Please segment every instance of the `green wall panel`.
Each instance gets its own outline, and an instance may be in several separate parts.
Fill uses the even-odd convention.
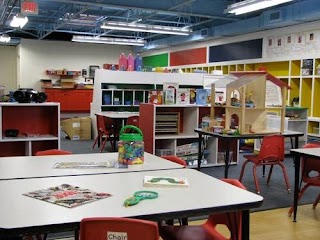
[[[165,54],[161,54],[157,55],[144,57],[142,58],[144,67],[167,67],[168,65],[168,55],[166,52]]]

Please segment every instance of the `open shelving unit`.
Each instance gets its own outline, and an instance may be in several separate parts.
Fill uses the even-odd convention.
[[[223,72],[223,74],[228,74],[233,71],[257,71],[262,68],[274,76],[275,76],[286,83],[292,88],[287,92],[286,104],[291,107],[294,98],[299,98],[299,102],[296,106],[303,108],[307,108],[308,126],[308,135],[314,138],[319,136],[314,133],[314,126],[316,129],[319,123],[318,118],[320,118],[320,93],[320,68],[318,68],[320,62],[320,58],[312,57],[307,59],[312,61],[313,64],[309,72],[303,71],[305,59],[270,59],[270,61],[266,61],[265,59],[247,60],[233,61],[228,62],[212,63],[208,65],[197,65],[181,66],[180,68],[183,72],[190,73],[194,72],[196,70],[203,70],[209,73],[215,70],[219,70]]]
[[[55,148],[60,150],[60,107],[59,103],[0,103],[0,157],[7,156],[29,156],[34,155],[38,151]],[[18,135],[15,137],[10,137],[6,135],[6,130],[13,129],[18,130]]]
[[[164,82],[177,82],[180,88],[203,88],[204,80],[204,74],[198,73],[189,74],[173,73],[138,72],[113,71],[102,69],[97,69],[95,77],[93,99],[90,114],[93,123],[95,123],[95,113],[105,111],[139,111],[140,117],[140,127],[143,131],[145,146],[145,151],[154,154],[175,154],[177,147],[198,142],[198,136],[193,130],[199,127],[203,116],[210,116],[210,107],[192,104],[188,105],[157,105],[148,103],[148,95],[150,90],[162,90]],[[208,153],[204,155],[208,157],[207,164],[202,166],[213,166],[224,165],[218,161],[219,151],[223,148],[222,143],[218,143],[218,139],[210,138],[206,140]],[[156,132],[157,116],[162,116],[169,113],[171,117],[176,116],[176,120],[170,123],[170,126],[174,124],[175,132]],[[238,145],[237,142],[233,159],[237,161]],[[114,101],[115,96],[118,96],[118,102]],[[136,100],[139,95],[139,104]],[[92,125],[95,133],[95,124]]]
[[[145,151],[152,154],[163,155],[170,153],[170,155],[176,155],[180,156],[180,153],[184,151],[193,153],[196,156],[198,152],[198,134],[194,133],[194,129],[200,127],[203,116],[209,116],[210,112],[210,106],[188,105],[166,105],[144,104],[140,104],[140,127],[144,134],[145,144]],[[223,143],[216,138],[209,137],[205,141],[205,145],[204,158],[201,166],[205,167],[209,167],[223,165],[225,161],[220,161],[225,158],[220,156],[223,148]],[[179,116],[179,129],[177,133],[158,133],[156,128],[157,124],[157,116],[164,114],[168,114],[168,111]],[[232,150],[234,154],[232,154],[232,164],[237,163],[237,156],[239,147],[236,141],[235,146]],[[186,157],[189,167],[196,167],[196,163],[198,159],[192,159],[188,160],[188,154]]]

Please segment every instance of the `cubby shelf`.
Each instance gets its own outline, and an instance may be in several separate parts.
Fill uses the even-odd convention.
[[[200,127],[203,116],[208,116],[210,113],[210,106],[186,105],[166,105],[140,104],[140,127],[144,133],[145,141],[145,151],[155,154],[167,153],[167,149],[172,154],[177,154],[179,146],[192,145],[191,149],[197,149],[198,145],[198,135],[194,133],[194,129]],[[175,134],[157,134],[155,129],[157,116],[160,113],[169,111],[180,114],[179,132]],[[206,141],[206,148],[210,154],[204,154],[206,163],[201,165],[207,167],[223,165],[220,161],[224,159],[220,157],[222,147],[217,138],[208,138]],[[232,146],[236,146],[232,150],[234,154],[232,153],[233,159],[237,159],[238,149],[238,143],[236,143]],[[196,161],[192,160],[187,160],[188,164]],[[197,167],[193,163],[190,167]],[[194,154],[197,155],[198,151],[196,150]],[[231,164],[238,163],[236,161]]]
[[[7,156],[16,156],[33,155],[38,151],[54,148],[60,149],[60,107],[59,103],[0,103],[0,157]],[[14,137],[12,136],[6,136],[6,131],[12,129],[18,130],[18,135]]]
[[[320,118],[320,74],[320,68],[318,68],[320,62],[320,58],[310,58],[308,59],[287,59],[272,61],[272,60],[268,62],[264,60],[246,60],[217,63],[213,63],[209,65],[185,66],[181,66],[180,69],[184,72],[192,73],[196,70],[203,70],[209,73],[216,70],[220,70],[224,74],[228,74],[232,71],[256,71],[262,68],[271,74],[277,77],[289,85],[292,88],[288,91],[286,105],[292,105],[293,98],[299,98],[298,106],[308,109],[307,114],[309,118],[308,129],[308,134],[313,137],[313,127],[318,126],[318,121],[314,121],[313,118]],[[313,63],[309,71],[303,73],[304,64],[304,60],[309,60]],[[303,75],[305,74],[311,74],[309,75]]]
[[[164,82],[178,82],[180,88],[203,88],[203,84],[204,74],[198,73],[187,74],[175,73],[134,72],[114,71],[101,69],[96,70],[95,77],[93,101],[91,107],[90,115],[93,123],[95,120],[95,113],[103,111],[140,111],[140,127],[144,133],[145,151],[154,154],[161,152],[156,150],[163,150],[162,152],[175,154],[177,146],[193,143],[198,141],[198,136],[193,130],[199,127],[202,117],[210,115],[210,107],[193,105],[160,105],[148,104],[148,98],[147,94],[150,90],[159,89],[161,90]],[[180,112],[179,134],[155,134],[156,112]],[[207,140],[208,148],[211,153],[207,156],[210,158],[205,166],[213,166],[222,165],[218,161],[219,151],[222,147],[217,139],[211,138]],[[139,101],[141,105],[132,104],[136,98],[132,97],[138,92],[143,92],[144,98]],[[119,104],[114,104],[114,96],[119,93]],[[124,105],[128,94],[131,104]],[[238,151],[235,149],[234,159],[238,159],[236,155]],[[235,145],[238,150],[238,144]],[[94,129],[96,124],[93,124]]]

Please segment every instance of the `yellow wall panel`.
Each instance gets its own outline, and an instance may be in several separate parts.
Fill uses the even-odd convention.
[[[313,114],[312,116],[316,117],[320,117],[320,78],[315,78],[314,81],[314,86],[313,93],[314,91],[313,106]]]
[[[302,81],[302,86],[301,84],[302,89],[300,98],[301,107],[306,107],[310,109],[311,108],[311,104],[312,82],[312,78],[303,78]]]

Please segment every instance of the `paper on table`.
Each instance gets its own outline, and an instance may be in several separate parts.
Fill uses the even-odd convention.
[[[104,162],[58,162],[52,167],[55,168],[61,169],[74,168],[80,169],[95,168],[114,168],[115,166],[115,162],[113,161],[108,161]]]

